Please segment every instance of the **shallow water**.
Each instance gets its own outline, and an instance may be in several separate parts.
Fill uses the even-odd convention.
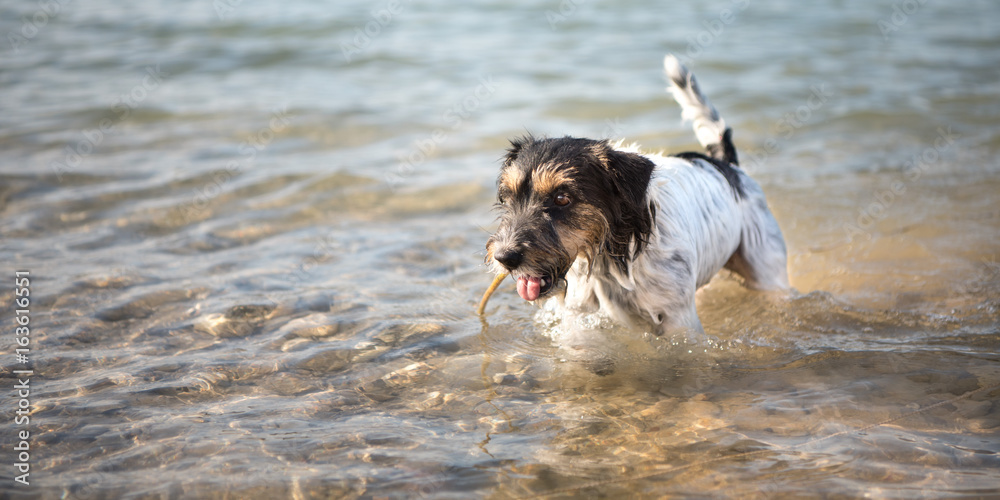
[[[709,497],[988,497],[1000,494],[1000,123],[1000,7],[994,2],[833,2],[808,7],[780,0],[705,2],[671,6],[640,2],[487,2],[459,5],[422,1],[366,2],[260,4],[247,2],[62,3],[48,15],[35,3],[1,7],[0,197],[3,273],[0,358],[5,384],[17,384],[13,370],[32,368],[29,425],[12,420],[19,400],[12,391],[4,398],[2,496],[57,498],[397,498],[698,496]],[[792,298],[751,293],[725,272],[698,293],[699,312],[713,343],[694,346],[675,338],[650,338],[587,318],[575,320],[615,341],[616,374],[599,378],[550,340],[572,319],[558,322],[517,298],[509,281],[492,299],[485,322],[472,313],[490,278],[481,262],[492,223],[493,183],[506,138],[525,133],[629,138],[652,150],[682,151],[697,146],[663,87],[659,60],[667,50],[682,55],[734,129],[743,164],[763,186],[789,245]],[[30,271],[30,353],[26,365],[15,358],[13,272]],[[30,431],[30,486],[13,482],[17,432]],[[26,32],[16,49],[8,34]]]

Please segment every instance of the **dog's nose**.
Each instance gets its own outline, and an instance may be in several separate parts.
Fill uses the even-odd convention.
[[[510,249],[506,249],[501,251],[494,255],[494,259],[501,263],[505,267],[509,270],[515,270],[523,261],[524,257],[522,253],[518,251]]]

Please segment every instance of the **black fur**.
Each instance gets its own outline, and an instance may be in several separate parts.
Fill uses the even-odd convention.
[[[569,187],[574,198],[598,208],[606,219],[610,233],[605,235],[601,252],[623,271],[627,272],[628,262],[636,257],[646,244],[653,228],[652,204],[647,202],[646,193],[655,164],[643,156],[614,150],[607,141],[568,137],[558,138],[536,138],[530,135],[512,140],[504,160],[504,169],[515,168],[522,170],[521,184],[512,192],[499,181],[498,198],[501,204],[510,203],[505,219],[521,218],[520,227],[535,227],[535,235],[529,237],[545,239],[541,221],[526,221],[522,212],[531,207],[538,207],[541,201],[534,198],[531,171],[544,165],[553,165],[573,179]],[[560,210],[551,207],[545,212],[551,220],[572,224],[572,217],[560,218]],[[635,246],[630,255],[629,248],[633,241]]]
[[[732,141],[732,129],[727,126],[719,143],[707,145],[707,149],[710,156],[728,164],[729,163],[739,165],[737,153],[734,145]]]
[[[516,138],[510,140],[510,146],[506,151],[503,163],[503,167],[509,166],[518,156],[524,145],[535,141],[535,138],[531,134]]]
[[[602,146],[607,148],[610,160],[608,164],[617,198],[605,201],[616,218],[611,221],[612,234],[605,243],[606,250],[623,272],[628,270],[628,260],[635,258],[645,246],[652,231],[654,222],[652,210],[647,209],[646,193],[655,165],[648,159],[638,154],[615,151],[604,140]],[[630,241],[636,242],[632,256],[628,253]]]
[[[700,153],[694,152],[684,152],[672,156],[684,159],[693,163],[693,160],[701,160],[709,163],[715,167],[723,176],[731,187],[735,196],[739,199],[745,198],[745,192],[740,178],[740,174],[736,167],[731,164],[717,158]]]

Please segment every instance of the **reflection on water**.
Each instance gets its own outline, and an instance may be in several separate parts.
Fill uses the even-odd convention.
[[[709,30],[725,5],[578,4],[553,25],[549,13],[562,7],[521,1],[455,6],[433,1],[407,3],[349,61],[341,50],[379,11],[370,3],[239,5],[221,12],[205,1],[132,6],[68,3],[2,64],[0,218],[5,272],[31,271],[31,363],[17,364],[10,338],[0,344],[2,379],[13,386],[16,369],[31,366],[31,485],[23,488],[4,472],[3,496],[57,498],[378,498],[727,496],[995,497],[1000,479],[1000,230],[997,106],[1000,98],[995,4],[923,4],[886,37],[877,26],[895,12],[889,1],[798,9],[771,0],[749,4],[717,34]],[[746,290],[725,271],[697,294],[700,314],[710,341],[698,344],[621,329],[598,317],[558,318],[518,300],[509,281],[493,296],[483,321],[472,314],[489,278],[481,261],[492,220],[493,181],[506,138],[521,133],[626,136],[654,149],[691,149],[693,138],[664,91],[657,63],[667,49],[687,56],[733,128],[747,168],[761,182],[788,241],[793,295],[782,298]],[[2,7],[0,33],[18,32],[39,6]],[[0,421],[0,443],[9,450],[21,425]],[[147,66],[163,72],[159,86],[142,87]],[[807,106],[814,85],[831,95],[821,106]],[[560,349],[552,340],[569,332],[580,342]],[[13,304],[14,288],[5,288],[0,303]],[[5,307],[0,320],[10,326],[15,310]],[[475,93],[485,79],[496,88]]]

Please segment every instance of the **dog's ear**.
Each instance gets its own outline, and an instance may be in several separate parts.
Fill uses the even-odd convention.
[[[654,167],[650,160],[638,154],[614,150],[604,142],[605,148],[597,157],[607,170],[609,182],[618,201],[609,204],[611,233],[606,241],[605,248],[621,270],[628,273],[628,261],[635,258],[646,244],[651,233],[654,222],[652,208],[647,202],[647,191]]]
[[[638,154],[613,150],[608,148],[606,164],[610,172],[612,181],[619,193],[629,206],[639,210],[645,210],[645,200],[654,165],[650,160]]]
[[[515,161],[525,145],[535,141],[535,140],[531,134],[509,140],[511,145],[507,150],[502,166],[506,167],[510,165]]]

